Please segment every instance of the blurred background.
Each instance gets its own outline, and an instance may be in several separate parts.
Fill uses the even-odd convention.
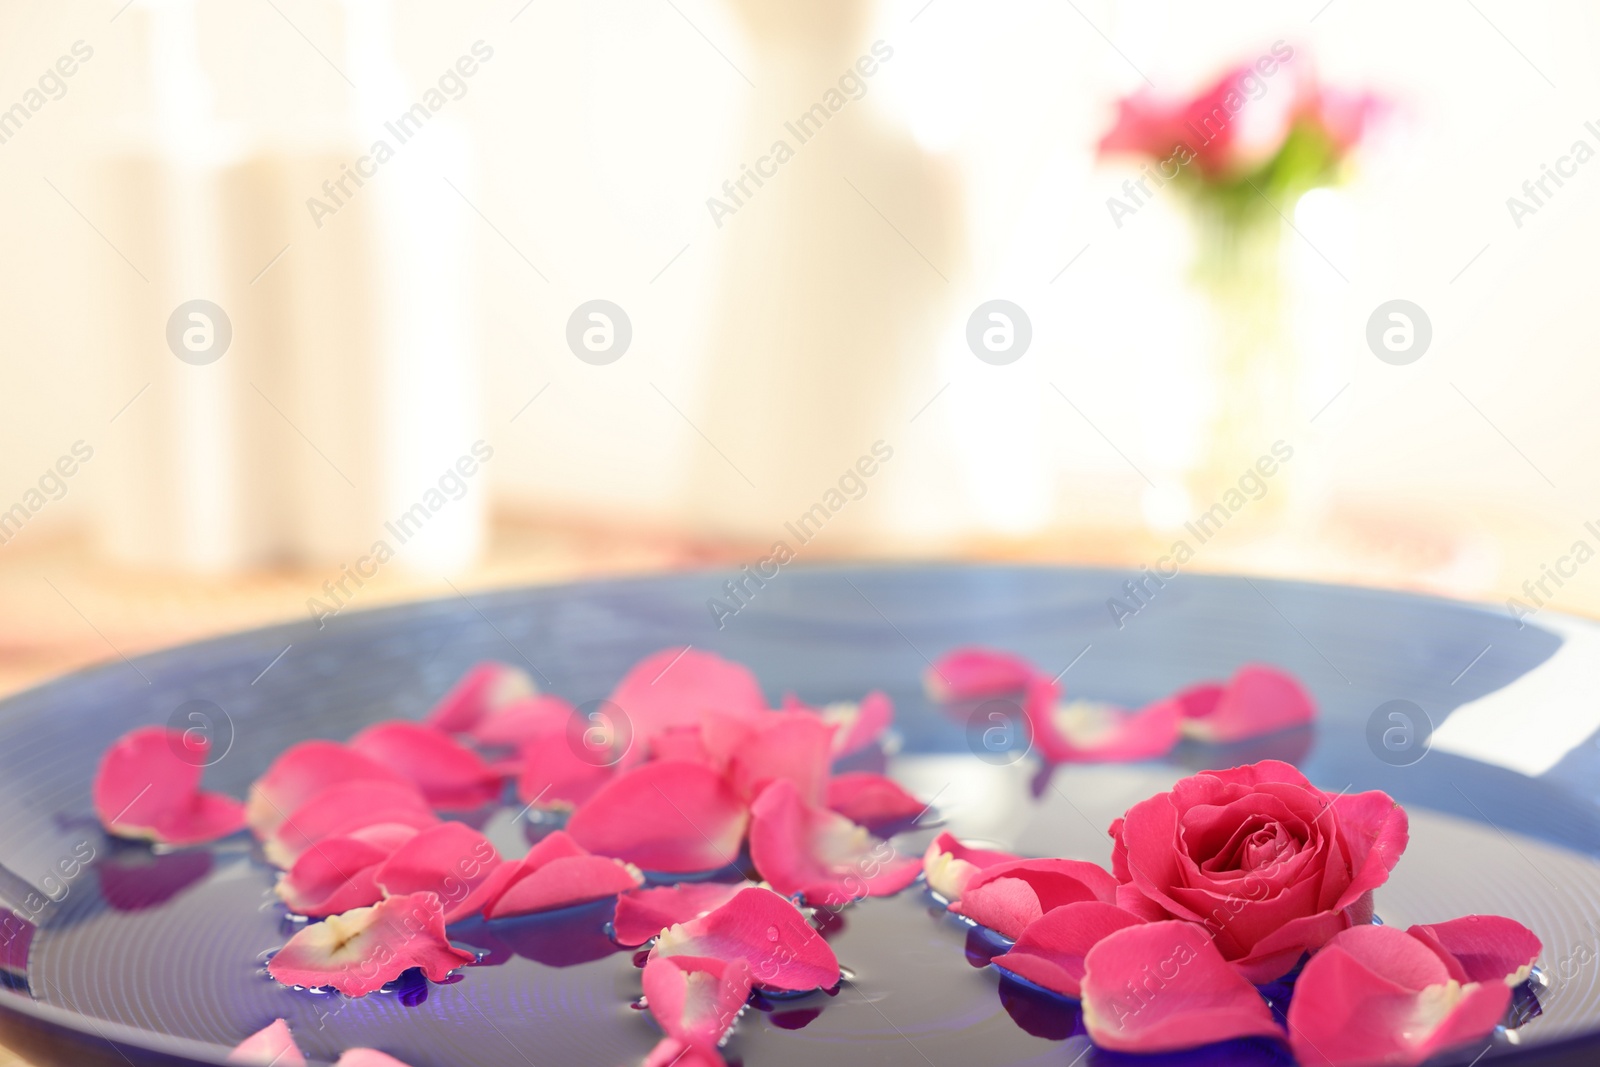
[[[1600,10],[1570,2],[1314,0],[1200,6],[1132,0],[452,0],[0,0],[0,663],[0,689],[212,632],[517,583],[701,566],[770,568],[843,559],[1025,559],[1296,576],[1591,613],[1600,607],[1597,443],[1593,260],[1600,187]]]

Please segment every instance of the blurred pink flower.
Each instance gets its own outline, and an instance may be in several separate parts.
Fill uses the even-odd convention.
[[[1321,158],[1292,161],[1316,172],[1336,164],[1370,134],[1373,126],[1388,113],[1388,103],[1374,94],[1337,89],[1320,84],[1309,62],[1297,58],[1292,48],[1279,43],[1254,63],[1237,64],[1195,95],[1185,98],[1163,97],[1147,87],[1119,101],[1117,118],[1098,145],[1100,156],[1123,154],[1145,157],[1155,162],[1161,179],[1170,180],[1192,162],[1196,176],[1208,183],[1228,183],[1274,163],[1296,127],[1316,134],[1323,145]]]
[[[1195,96],[1187,99],[1167,99],[1146,88],[1118,102],[1118,119],[1099,144],[1100,154],[1128,154],[1145,156],[1158,161],[1172,160],[1170,173],[1164,166],[1162,177],[1176,177],[1177,167],[1192,161],[1203,176],[1212,179],[1237,171],[1237,150],[1242,124],[1234,119],[1251,98],[1238,90],[1242,80],[1256,76],[1253,67],[1245,65],[1232,69]]]

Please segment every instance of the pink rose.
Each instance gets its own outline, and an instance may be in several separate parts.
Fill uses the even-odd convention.
[[[1255,984],[1267,983],[1291,971],[1305,953],[1314,952],[1339,932],[1372,918],[1372,890],[1385,882],[1408,842],[1407,815],[1388,795],[1377,791],[1345,796],[1324,794],[1288,763],[1265,761],[1249,766],[1200,773],[1129,809],[1111,828],[1117,906],[1153,921],[1178,919],[1205,925],[1223,956]]]

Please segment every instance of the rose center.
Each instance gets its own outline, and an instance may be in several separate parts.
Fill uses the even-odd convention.
[[[1279,821],[1270,817],[1256,816],[1247,820],[1236,828],[1228,841],[1214,854],[1200,863],[1201,869],[1214,874],[1229,872],[1251,873],[1267,869],[1292,857],[1304,843]]]
[[[1293,850],[1293,841],[1281,824],[1275,822],[1270,825],[1257,830],[1245,840],[1240,858],[1240,869],[1255,871],[1271,866],[1287,856]]]

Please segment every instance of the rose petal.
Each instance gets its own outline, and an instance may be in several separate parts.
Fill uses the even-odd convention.
[[[1281,1036],[1281,1030],[1258,991],[1222,958],[1203,928],[1186,922],[1165,921],[1125,927],[1102,938],[1087,954],[1082,985],[1083,1021],[1096,1046],[1116,1051],[1146,1053],[1177,1051],[1240,1037]]]
[[[931,699],[942,703],[1022,692],[1033,677],[1039,673],[1029,662],[1016,655],[976,646],[968,646],[947,652],[933,663],[924,677],[926,691]]]
[[[322,839],[303,853],[277,882],[275,892],[293,913],[318,918],[373,904],[385,895],[375,879],[377,868],[418,831],[413,827],[395,824],[378,824],[347,835],[337,835]]]
[[[642,974],[643,991],[649,1009],[668,1036],[692,1045],[714,1046],[729,1029],[748,999],[751,989],[750,967],[743,959],[725,960],[709,957],[659,956],[648,959]]]
[[[741,890],[728,902],[704,916],[664,930],[651,951],[651,956],[707,956],[727,961],[742,960],[749,966],[752,980],[766,988],[791,991],[833,988],[840,980],[839,964],[832,950],[794,905],[770,889],[757,887]]]
[[[1219,692],[1212,686],[1202,686],[1178,695],[1185,711],[1184,735],[1208,742],[1232,742],[1276,732],[1312,722],[1316,717],[1316,707],[1310,696],[1294,677],[1278,669],[1266,665],[1250,664],[1240,668]]]
[[[1501,980],[1463,985],[1451,979],[1446,964],[1420,939],[1392,927],[1356,926],[1334,937],[1314,955],[1297,978],[1288,1013],[1290,1046],[1304,1067],[1358,1067],[1381,1064],[1411,1067],[1454,1045],[1489,1035],[1503,1016],[1511,997],[1511,989]]]
[[[519,668],[501,662],[485,661],[468,670],[451,690],[432,708],[424,720],[427,726],[445,733],[469,733],[513,703],[537,696],[537,688],[530,676]]]
[[[1407,813],[1389,796],[1379,790],[1329,798],[1338,818],[1341,840],[1345,847],[1353,879],[1333,906],[1341,908],[1351,906],[1361,895],[1383,885],[1409,843],[1409,827]]]
[[[1209,715],[1214,711],[1226,688],[1223,683],[1207,681],[1195,684],[1179,690],[1170,697],[1180,705],[1185,720],[1199,719]]]
[[[758,725],[731,754],[728,765],[728,780],[746,800],[754,800],[770,783],[781,780],[793,783],[806,804],[820,805],[823,801],[831,761],[834,729],[815,714],[805,711],[789,711],[761,716]]]
[[[1436,924],[1412,925],[1406,932],[1441,951],[1459,965],[1461,974],[1452,976],[1463,982],[1503,982],[1509,986],[1516,986],[1526,980],[1543,947],[1541,941],[1531,930],[1512,919],[1493,915],[1471,915]]]
[[[701,764],[672,760],[643,764],[612,779],[571,815],[566,831],[592,853],[626,860],[646,870],[673,873],[713,870],[730,865],[738,857],[749,814],[737,793],[713,770]]]
[[[682,760],[714,766],[720,771],[722,764],[714,760],[705,743],[702,732],[703,724],[673,727],[657,733],[651,740],[650,749],[651,758],[659,760]]]
[[[252,1067],[306,1067],[307,1061],[295,1042],[285,1019],[279,1018],[238,1044],[227,1056],[226,1063]]]
[[[613,859],[590,854],[565,832],[555,831],[538,842],[523,859],[505,864],[492,874],[483,912],[490,919],[559,909],[611,896],[641,885],[644,879],[636,868]]]
[[[724,904],[740,891],[753,885],[748,880],[735,883],[703,882],[697,883],[687,882],[651,888],[637,888],[622,893],[618,898],[613,925],[613,937],[618,944],[631,947],[641,945],[658,936],[667,927],[687,922],[704,915]]]
[[[1029,682],[1023,708],[1032,731],[1035,748],[1049,762],[1089,761],[1106,762],[1127,762],[1157,758],[1174,748],[1180,736],[1181,706],[1173,700],[1161,700],[1131,712],[1103,703],[1080,701],[1060,704],[1060,688],[1048,678],[1039,675]]]
[[[883,896],[899,892],[914,881],[922,866],[916,857],[898,857],[888,842],[874,840],[866,830],[834,812],[807,806],[792,782],[781,780],[770,784],[751,807],[750,856],[760,874],[776,891],[786,896],[801,895],[809,904],[839,906],[865,896]]]
[[[365,780],[409,785],[407,778],[340,743],[324,740],[309,740],[292,746],[277,757],[265,773],[252,784],[247,798],[246,820],[258,838],[267,839],[289,815],[318,793],[343,782]]]
[[[950,906],[950,910],[1013,940],[1019,937],[1025,928],[1046,913],[1062,905],[1091,900],[1109,903],[1115,902],[1117,882],[1114,877],[1096,864],[1068,859],[1025,859],[988,866],[969,880],[959,900]]]
[[[865,695],[858,703],[851,704],[847,702],[831,704],[821,710],[824,721],[837,727],[834,737],[834,757],[843,757],[878,744],[893,723],[894,715],[893,703],[886,693],[874,690]]]
[[[409,1067],[409,1065],[391,1056],[371,1048],[352,1048],[344,1051],[333,1067]]]
[[[916,820],[929,806],[910,794],[896,782],[881,775],[864,772],[851,772],[833,776],[826,785],[826,804],[828,808],[863,826],[873,829]]]
[[[569,742],[567,718],[558,723],[545,725],[540,732],[530,736],[520,751],[521,765],[517,788],[518,796],[524,803],[544,809],[577,807],[589,800],[618,773],[614,765],[583,758]]]
[[[349,747],[397,771],[414,783],[433,807],[448,810],[473,810],[500,798],[503,778],[480,755],[445,734],[422,724],[403,721],[387,721],[368,727],[350,740]]]
[[[564,731],[576,710],[570,702],[554,695],[543,695],[518,700],[504,707],[478,724],[468,735],[475,743],[486,746],[522,746],[538,738],[548,736],[559,730]]]
[[[383,862],[374,872],[374,883],[391,897],[430,891],[439,897],[446,926],[480,912],[489,898],[491,875],[503,862],[493,844],[480,832],[460,822],[445,822],[414,835]]]
[[[668,1037],[660,1041],[644,1059],[642,1067],[726,1067],[725,1062],[714,1047],[688,1044]]]
[[[959,900],[966,886],[977,873],[984,868],[1017,860],[1022,858],[1009,853],[972,847],[964,844],[947,832],[943,832],[928,846],[923,859],[924,872],[928,886],[947,901]]]
[[[433,893],[418,893],[388,898],[370,907],[363,907],[310,924],[295,934],[271,959],[267,969],[274,979],[286,985],[330,986],[349,996],[362,996],[381,987],[411,967],[420,967],[429,981],[440,981],[455,969],[475,960],[474,954],[451,947],[444,933],[443,909]]]
[[[1265,985],[1289,973],[1307,953],[1315,951],[1339,933],[1351,928],[1351,919],[1344,910],[1299,916],[1287,921],[1258,940],[1245,952],[1230,960],[1249,981],[1259,985]],[[1216,939],[1220,949],[1237,923],[1228,924],[1225,917],[1223,929],[1217,931]],[[1215,915],[1211,920],[1213,927],[1218,921]]]
[[[192,738],[177,730],[152,725],[131,731],[114,742],[102,756],[92,785],[92,801],[103,826],[110,834],[174,845],[202,844],[231,834],[244,827],[244,807],[240,802],[219,794],[199,792],[209,741],[204,736]],[[193,760],[179,756],[180,750],[193,754]]]
[[[188,806],[172,813],[148,829],[147,834],[135,834],[162,844],[180,846],[209,843],[236,833],[245,827],[243,803],[223,794],[199,792]]]
[[[793,694],[785,694],[784,710],[803,710],[815,713],[827,724],[835,727],[832,750],[835,759],[866,749],[879,741],[893,723],[893,704],[889,697],[881,691],[871,691],[858,702],[844,701],[831,703],[820,708],[813,708],[803,703]]]
[[[703,710],[712,709],[734,712],[760,712],[768,708],[759,684],[749,669],[710,653],[691,648],[666,648],[639,661],[618,684],[609,699],[630,717],[635,738],[647,741],[661,731],[676,726],[697,725]]]
[[[1086,955],[1100,940],[1117,930],[1145,922],[1140,917],[1109,904],[1098,901],[1082,901],[1057,907],[1025,927],[1009,952],[991,959],[995,966],[1059,994],[1074,998],[1080,997]]]
[[[390,823],[424,829],[437,824],[439,820],[420,793],[411,784],[369,780],[355,780],[340,783],[314,795],[282,821],[263,843],[263,852],[271,863],[287,869],[309,848],[317,842],[331,836],[351,833],[367,826]]]

